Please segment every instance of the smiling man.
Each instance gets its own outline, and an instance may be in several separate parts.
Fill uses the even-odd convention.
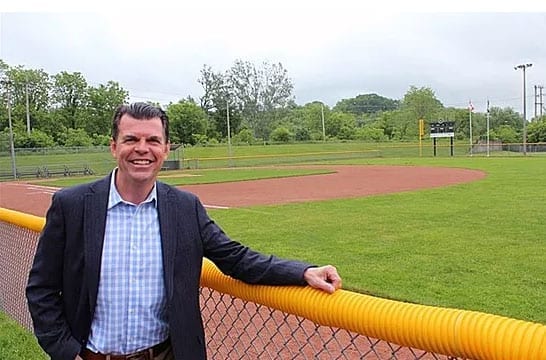
[[[27,286],[27,297],[35,333],[42,348],[55,360],[119,360],[123,359],[158,360],[207,359],[199,301],[199,283],[203,257],[209,258],[226,274],[250,284],[285,285],[308,285],[330,293],[341,287],[341,280],[334,266],[317,267],[298,261],[287,260],[261,254],[229,238],[209,216],[197,196],[157,181],[157,176],[169,152],[169,122],[164,110],[144,103],[119,106],[114,116],[112,129],[111,152],[118,164],[110,175],[95,182],[61,190],[54,195],[39,242]]]

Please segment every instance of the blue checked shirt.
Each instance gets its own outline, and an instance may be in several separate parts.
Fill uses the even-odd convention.
[[[163,277],[162,251],[157,208],[156,185],[144,203],[137,205],[123,201],[114,184],[115,172],[113,173],[110,189],[99,285],[96,308],[87,347],[92,351],[107,354],[129,354],[155,345],[165,340],[169,332],[166,313],[166,294]]]

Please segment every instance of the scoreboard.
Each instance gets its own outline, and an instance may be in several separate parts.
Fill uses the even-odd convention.
[[[431,122],[430,125],[430,138],[447,137],[454,137],[454,122],[452,121],[447,121],[445,122],[442,121],[438,122]]]

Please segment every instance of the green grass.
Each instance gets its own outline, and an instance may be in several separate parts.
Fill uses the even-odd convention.
[[[0,312],[0,359],[5,360],[33,360],[48,359],[48,358],[39,346],[34,336],[25,330],[2,312]]]
[[[476,182],[441,188],[362,198],[226,210],[210,210],[211,214],[231,236],[261,251],[286,257],[304,259],[317,264],[333,263],[337,266],[344,279],[344,287],[357,291],[415,303],[482,311],[546,324],[546,223],[543,219],[546,208],[546,158],[462,158],[458,159],[411,159],[365,160],[361,164],[393,164],[447,166],[481,169],[488,173],[487,178]]]

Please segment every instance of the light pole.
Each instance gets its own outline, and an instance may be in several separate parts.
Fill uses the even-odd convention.
[[[522,69],[523,79],[523,154],[526,155],[527,153],[527,140],[526,121],[526,68],[530,67],[533,65],[530,63],[526,64],[521,64],[514,67],[515,71],[516,70]]]
[[[11,158],[12,172],[14,179],[17,179],[17,174],[15,158],[14,144],[14,140],[12,124],[11,117],[11,96],[10,91],[11,81],[9,80],[2,79],[0,82],[6,88],[7,96],[7,107],[8,115],[9,137],[9,141]]]
[[[230,125],[229,108],[229,99],[226,103],[226,109],[227,125],[227,129],[228,149],[228,155],[229,159],[228,161],[230,168],[232,165],[232,156],[231,137],[231,129]]]

